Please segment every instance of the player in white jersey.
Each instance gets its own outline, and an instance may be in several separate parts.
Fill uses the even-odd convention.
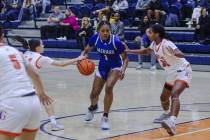
[[[192,70],[190,65],[188,61],[184,58],[184,54],[178,49],[174,43],[166,39],[165,38],[165,31],[163,26],[159,24],[156,24],[150,27],[150,31],[148,35],[151,41],[153,41],[150,47],[145,49],[139,50],[127,50],[128,53],[139,54],[143,54],[147,55],[154,51],[156,55],[158,61],[162,68],[166,70],[167,76],[165,84],[160,98],[161,100],[162,107],[164,111],[164,113],[158,118],[154,120],[154,123],[161,123],[162,125],[167,131],[170,135],[174,135],[176,131],[175,122],[176,119],[178,115],[180,108],[180,104],[179,97],[184,90],[189,87],[190,82],[192,78]],[[170,102],[170,98],[171,96],[171,100]],[[170,112],[169,110],[170,107]]]
[[[16,36],[15,39],[22,43],[24,48],[28,50],[24,54],[24,56],[29,62],[37,72],[43,67],[47,67],[51,65],[56,66],[62,67],[67,66],[71,64],[75,63],[85,58],[84,56],[80,56],[74,59],[66,60],[61,61],[63,60],[57,61],[59,60],[54,60],[51,58],[40,54],[44,52],[44,45],[43,45],[41,40],[36,40],[34,39],[27,41],[21,37],[20,36]],[[56,119],[54,111],[52,104],[48,105],[46,105],[44,106],[47,113],[51,122],[52,130],[52,131],[56,131],[63,130],[64,128],[64,126],[60,124],[56,121]]]
[[[34,71],[30,64],[25,61],[23,55],[18,50],[3,43],[3,30],[0,26],[0,88],[0,140],[14,140],[18,135],[21,140],[34,140],[40,123],[40,116],[41,110],[40,103],[39,99],[37,95],[39,95],[41,102],[48,105],[51,101],[50,99],[44,92],[43,86],[38,74]],[[33,80],[34,86],[32,84],[30,78]],[[34,87],[36,88],[37,94],[36,96]]]

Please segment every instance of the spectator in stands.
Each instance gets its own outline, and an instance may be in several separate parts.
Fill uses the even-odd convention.
[[[148,9],[152,0],[138,0],[136,6],[135,17],[137,17],[141,18],[142,16],[146,10],[147,9]]]
[[[63,22],[60,23],[61,27],[60,25],[59,34],[60,38],[57,38],[63,40],[69,39],[67,40],[75,38],[76,34],[76,33],[79,29],[80,27],[74,14],[70,9],[66,9],[65,12]]]
[[[152,13],[151,11],[152,10],[148,10],[149,14],[148,12],[148,17],[150,17],[150,21],[153,25],[154,24],[158,23],[164,25],[164,20],[163,15],[166,13],[164,11],[158,10],[154,10]],[[154,15],[151,15],[150,16],[150,11],[151,13],[152,14]]]
[[[42,14],[45,14],[46,10],[46,7],[51,4],[50,0],[41,0],[42,2]]]
[[[21,7],[22,7],[23,2],[20,0],[6,0],[5,2],[6,8],[5,17],[7,21],[11,21],[16,20],[18,19],[18,15]]]
[[[193,11],[191,21],[187,24],[192,24],[190,25],[194,24],[192,25],[197,25],[199,21],[199,16],[200,18],[202,8],[199,6],[193,9]]]
[[[33,0],[32,3],[35,8],[36,15],[38,18],[41,14],[43,9],[42,5],[43,1],[41,0]]]
[[[60,25],[60,22],[64,19],[64,15],[60,12],[60,10],[59,6],[55,6],[53,11],[54,11],[49,17],[47,20],[48,21],[48,25],[42,26],[40,30],[41,32],[41,39],[45,39],[52,38],[54,39],[57,38],[58,34],[58,30]]]
[[[125,41],[124,30],[124,24],[121,20],[120,22],[120,14],[119,13],[115,13],[114,15],[115,21],[112,25],[111,23],[111,30],[112,34],[116,35],[121,41]]]
[[[198,6],[205,8],[208,7],[208,4],[207,0],[195,0],[195,5]]]
[[[126,0],[115,0],[112,6],[113,11],[116,12],[121,13],[119,14],[123,17],[126,17],[126,15],[128,7],[128,1]]]
[[[180,26],[179,19],[177,15],[172,13],[168,13],[168,14],[163,13],[162,17],[163,15],[162,21],[164,22],[163,26],[164,25],[168,27],[175,27]]]
[[[0,13],[1,15],[4,11],[5,5],[4,0],[0,0]]]
[[[146,15],[142,18],[144,19],[140,22],[139,27],[139,28],[141,35],[144,35],[146,33],[146,29],[150,27],[151,23],[147,15]]]
[[[141,37],[136,37],[135,41],[139,47],[140,49],[147,48],[150,46],[151,42],[149,39],[148,35],[149,33],[149,29],[150,28],[146,29],[146,33]],[[156,57],[154,52],[152,52],[151,55],[151,65],[150,69],[151,71],[155,71],[156,69]],[[143,57],[144,56],[140,55],[138,57],[139,65],[135,68],[138,70],[142,69],[143,67]]]
[[[154,17],[154,11],[150,9],[147,9],[147,16],[150,22],[151,21],[152,21]]]
[[[208,38],[210,34],[210,18],[208,16],[208,12],[206,8],[203,8],[201,11],[201,15],[199,19],[198,25],[196,27],[196,33],[194,34],[199,35],[199,40],[204,40]]]
[[[23,3],[22,7],[20,11],[18,19],[21,20],[29,20],[34,18],[34,10],[32,4],[32,0],[24,0]]]
[[[80,30],[78,31],[77,42],[82,51],[83,51],[86,46],[88,41],[90,37],[94,34],[93,29],[91,25],[90,20],[88,17],[83,17]]]

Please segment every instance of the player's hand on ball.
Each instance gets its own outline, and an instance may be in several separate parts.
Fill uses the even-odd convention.
[[[81,55],[76,59],[79,61],[83,60],[87,58],[87,56]]]
[[[44,105],[48,105],[52,104],[53,100],[48,96],[45,94],[41,94],[43,95],[39,95],[40,102]]]

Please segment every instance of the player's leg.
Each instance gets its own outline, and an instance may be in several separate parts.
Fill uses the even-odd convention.
[[[20,136],[21,132],[27,118],[28,113],[29,112],[25,111],[25,106],[24,101],[25,101],[23,97],[18,97],[20,98],[10,98],[0,101],[0,140],[13,140],[18,136]]]
[[[160,97],[161,105],[164,112],[160,117],[154,120],[154,123],[161,123],[165,120],[168,119],[169,115],[169,111],[170,113],[169,109],[170,105],[170,101],[171,93],[173,86],[167,83],[165,83],[164,86],[162,93]]]
[[[105,80],[104,80],[99,76],[96,75],[94,79],[94,82],[93,83],[91,92],[90,97],[91,104],[89,108],[88,109],[88,113],[86,115],[85,119],[86,121],[90,121],[94,118],[94,114],[98,108],[98,102],[99,96],[102,90],[105,83]]]
[[[51,127],[52,131],[57,131],[65,129],[64,128],[64,126],[60,124],[56,121],[55,112],[54,111],[53,104],[48,104],[50,105],[44,105],[45,110],[47,113],[49,117],[51,123],[52,129]]]
[[[35,140],[35,139],[37,132],[37,131],[32,132],[28,131],[23,131],[21,134],[16,140]]]
[[[109,73],[105,88],[104,106],[104,112],[102,120],[101,128],[105,130],[110,128],[110,126],[108,116],[113,100],[113,89],[116,83],[119,79],[120,71],[118,70],[113,70]]]
[[[28,96],[30,97],[25,97],[25,103],[26,101],[25,105],[29,106],[25,109],[29,111],[29,114],[25,124],[22,130],[22,131],[21,135],[16,139],[19,140],[35,140],[36,135],[39,129],[40,124],[41,112],[41,107],[39,99],[37,96]]]
[[[171,92],[172,96],[171,94],[171,105],[170,118],[167,120],[163,121],[162,125],[167,131],[170,135],[174,135],[176,132],[175,121],[179,113],[180,109],[180,102],[179,97],[188,86],[186,83],[180,80],[176,80],[174,84],[173,88]]]
[[[14,137],[1,134],[0,135],[0,140],[14,140],[16,138]]]

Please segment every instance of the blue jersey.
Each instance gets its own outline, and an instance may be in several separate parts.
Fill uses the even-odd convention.
[[[88,44],[91,47],[95,47],[100,56],[99,67],[99,72],[101,76],[104,80],[106,80],[109,72],[114,69],[116,68],[120,68],[123,64],[122,57],[121,59],[121,54],[125,51],[125,47],[117,37],[113,35],[110,35],[110,37],[108,40],[104,41],[101,40],[99,34],[96,34],[91,37]]]

